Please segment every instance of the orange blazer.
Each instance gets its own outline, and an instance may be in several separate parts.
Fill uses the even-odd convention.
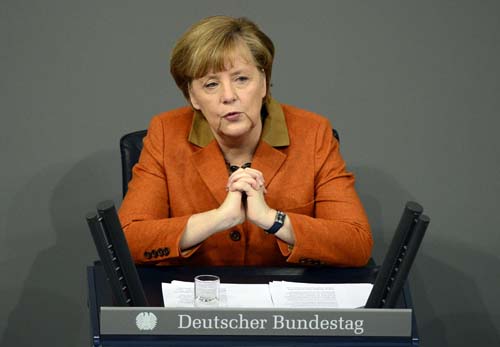
[[[137,263],[154,263],[161,265],[253,265],[282,266],[290,263],[313,264],[326,264],[338,266],[363,266],[369,261],[373,242],[367,218],[354,187],[354,176],[346,171],[337,140],[332,136],[332,129],[327,119],[313,113],[282,104],[280,108],[289,140],[288,145],[274,147],[263,138],[259,143],[252,160],[252,167],[262,172],[266,183],[266,201],[271,208],[284,211],[292,222],[296,242],[292,247],[247,221],[237,226],[213,235],[200,244],[186,251],[179,250],[179,242],[189,217],[194,214],[217,208],[225,200],[228,171],[221,151],[216,141],[212,140],[205,146],[195,145],[187,139],[193,133],[194,113],[190,106],[163,113],[152,119],[138,164],[134,168],[128,191],[119,211],[119,216],[132,256]]]

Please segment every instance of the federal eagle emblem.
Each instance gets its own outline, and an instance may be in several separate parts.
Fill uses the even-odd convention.
[[[152,330],[156,327],[157,323],[157,317],[151,312],[140,312],[136,317],[136,326],[137,326],[139,330]]]

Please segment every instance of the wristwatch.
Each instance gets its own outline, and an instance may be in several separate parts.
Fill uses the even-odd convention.
[[[270,234],[274,234],[283,226],[285,221],[286,215],[284,212],[277,210],[274,223],[269,229],[265,230],[266,233]]]

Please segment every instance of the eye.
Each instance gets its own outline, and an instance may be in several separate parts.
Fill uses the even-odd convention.
[[[241,84],[246,83],[249,79],[249,77],[245,76],[238,76],[236,79],[237,82]]]
[[[215,89],[218,85],[218,83],[214,81],[209,82],[205,83],[204,88],[209,89]]]

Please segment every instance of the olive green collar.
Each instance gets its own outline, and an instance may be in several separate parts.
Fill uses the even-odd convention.
[[[271,146],[276,147],[288,146],[290,144],[286,122],[284,114],[280,104],[275,99],[270,98],[269,102],[265,103],[264,107],[267,112],[264,122],[262,136],[261,138]],[[189,142],[201,147],[207,146],[214,138],[213,134],[209,125],[202,113],[199,110],[195,110],[190,132],[188,138]]]

